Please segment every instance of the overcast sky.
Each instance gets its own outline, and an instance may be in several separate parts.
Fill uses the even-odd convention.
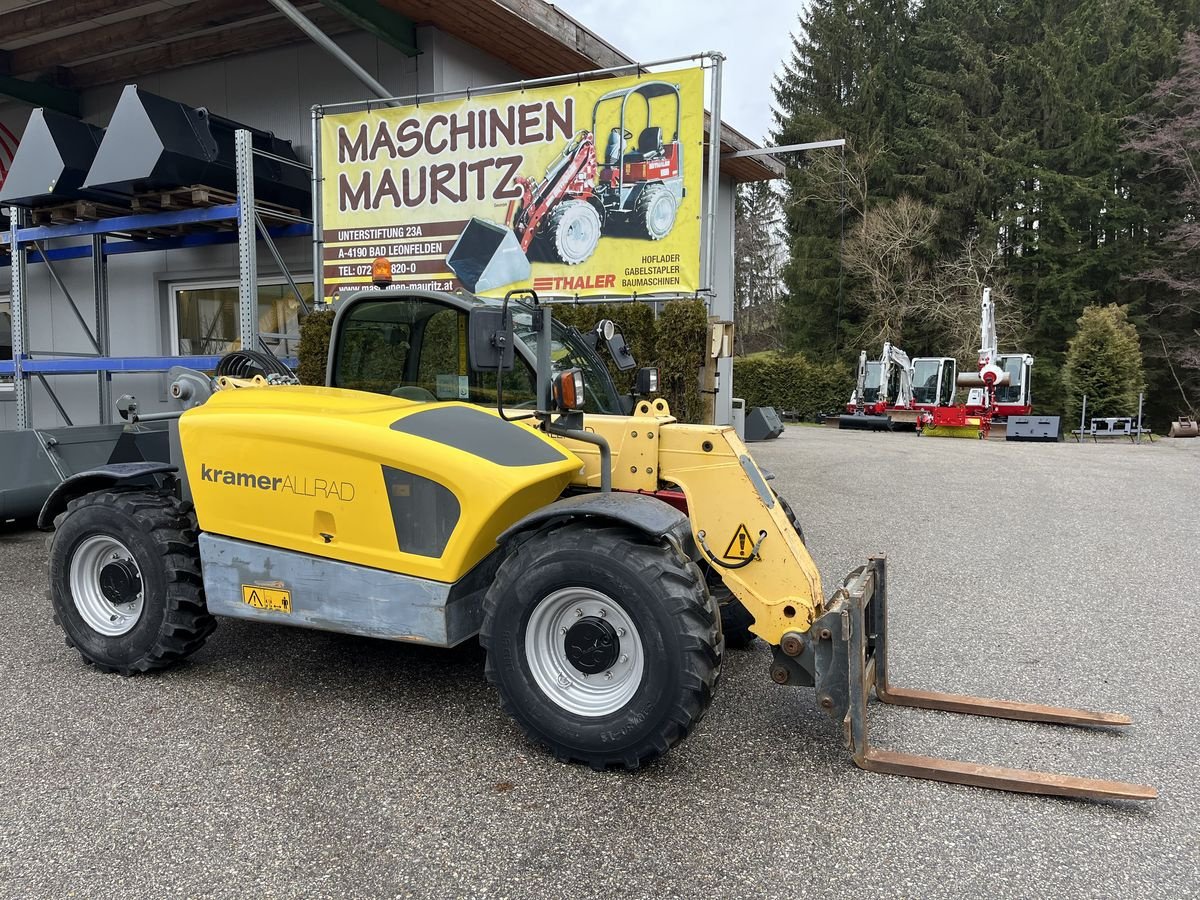
[[[710,0],[554,0],[555,5],[628,55],[641,62],[711,50],[723,51],[727,59],[723,68],[722,119],[755,141],[763,142],[771,125],[772,77],[791,50],[790,34],[796,27],[802,0],[737,0],[733,3]]]

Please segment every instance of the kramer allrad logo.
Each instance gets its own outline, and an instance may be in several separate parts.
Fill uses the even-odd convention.
[[[343,501],[352,501],[355,496],[355,486],[349,482],[304,476],[273,476],[248,472],[215,468],[201,463],[201,481],[266,491],[288,492],[297,496],[337,498]]]

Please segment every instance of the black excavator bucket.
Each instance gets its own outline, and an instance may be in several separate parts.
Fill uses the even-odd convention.
[[[84,183],[84,188],[129,194],[201,185],[232,193],[236,191],[235,131],[248,130],[254,149],[261,153],[253,158],[255,198],[306,212],[310,209],[310,184],[307,172],[280,160],[298,160],[291,144],[271,134],[139,89],[135,84],[125,86]]]
[[[895,705],[1042,723],[1105,728],[1130,726],[1131,720],[1123,715],[901,688],[891,684],[888,677],[886,562],[881,556],[850,575],[809,633],[817,638],[814,650],[819,659],[817,688],[819,704],[843,720],[847,742],[856,764],[864,770],[1008,791],[1089,799],[1153,800],[1158,791],[1146,785],[984,765],[878,749],[870,744],[866,712],[868,697],[872,687],[878,700]]]
[[[31,114],[0,192],[0,203],[28,207],[81,199],[109,202],[120,201],[119,195],[99,190],[85,190],[81,187],[105,133],[104,129],[90,125],[76,118],[50,110],[35,109]]]

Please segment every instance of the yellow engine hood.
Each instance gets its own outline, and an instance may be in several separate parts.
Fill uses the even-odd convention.
[[[186,412],[178,423],[186,471],[201,530],[444,582],[457,581],[493,548],[498,535],[521,517],[554,500],[583,465],[571,451],[532,428],[504,421],[493,411],[463,403],[422,403],[336,388],[275,386],[219,391],[202,406]]]

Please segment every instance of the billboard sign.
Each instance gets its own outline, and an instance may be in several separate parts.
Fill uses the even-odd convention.
[[[323,115],[320,124],[321,193],[324,291],[326,299],[370,286],[373,259],[387,257],[396,284],[501,296],[510,289],[531,287],[543,294],[587,297],[693,293],[700,288],[700,202],[703,161],[703,70],[698,67],[668,73],[585,81],[416,105]]]

